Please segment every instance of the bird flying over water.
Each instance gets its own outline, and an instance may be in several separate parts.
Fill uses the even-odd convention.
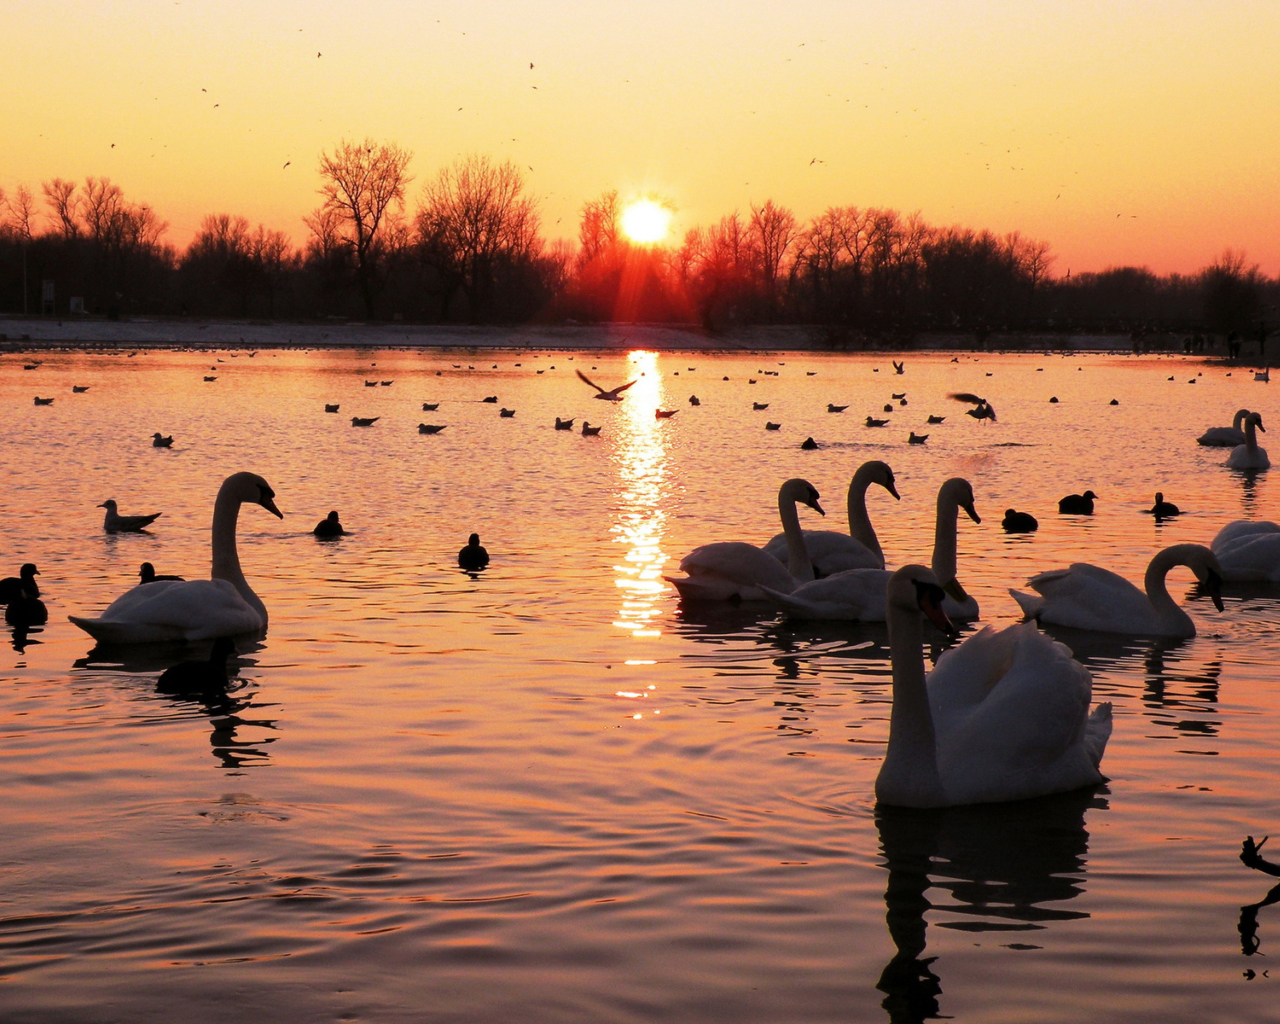
[[[994,423],[997,419],[994,409],[987,400],[971,393],[950,393],[948,397],[958,401],[972,404],[976,407],[965,413],[979,420],[991,419]]]
[[[621,400],[621,393],[634,385],[638,381],[634,380],[610,390],[603,389],[588,378],[581,370],[576,370],[577,376],[584,382],[595,389],[597,393],[594,397],[601,400],[616,402]]]

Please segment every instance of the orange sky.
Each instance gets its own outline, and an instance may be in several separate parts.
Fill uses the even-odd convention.
[[[663,195],[675,205],[677,232],[771,197],[806,219],[829,205],[875,205],[920,211],[931,224],[959,223],[1045,238],[1058,254],[1056,274],[1134,262],[1164,271],[1196,271],[1227,246],[1242,248],[1271,275],[1280,273],[1280,9],[1275,0],[930,0],[716,0],[520,3],[509,0],[364,0],[359,4],[293,0],[118,0],[112,3],[7,0],[0,18],[0,65],[7,69],[0,121],[0,186],[106,174],[170,222],[169,241],[183,246],[206,212],[235,212],[304,240],[301,215],[317,205],[317,153],[345,137],[394,141],[413,151],[414,194],[440,166],[469,151],[510,159],[525,170],[548,236],[574,236],[581,204],[607,189]]]

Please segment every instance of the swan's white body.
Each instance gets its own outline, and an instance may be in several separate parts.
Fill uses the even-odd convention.
[[[1242,521],[1234,521],[1221,529],[1211,542],[1211,549],[1220,562],[1223,579],[1235,582],[1249,581],[1280,582],[1280,525],[1267,521]]]
[[[1104,781],[1098,768],[1112,728],[1111,704],[1101,704],[1090,714],[1091,676],[1064,645],[1052,641],[1027,622],[998,631],[989,626],[943,655],[926,677],[922,651],[921,602],[940,595],[933,575],[920,566],[907,566],[895,573],[888,587],[889,629],[893,678],[893,700],[888,748],[875,785],[876,799],[885,804],[926,808],[1019,800],[1069,791]],[[923,595],[917,585],[934,584],[930,595]]]
[[[694,549],[679,563],[685,577],[663,577],[675,586],[683,601],[758,601],[767,599],[763,588],[789,594],[799,583],[814,579],[813,571],[800,526],[796,504],[803,503],[824,514],[818,502],[818,492],[806,480],[794,478],[783,483],[778,493],[778,505],[790,556],[786,567],[762,549],[744,542],[721,542],[704,545]]]
[[[1256,430],[1261,429],[1265,432],[1260,414],[1251,412],[1244,418],[1245,444],[1234,447],[1225,464],[1229,468],[1244,470],[1266,470],[1271,466],[1266,450],[1257,445]]]
[[[1231,427],[1215,427],[1207,429],[1197,440],[1200,445],[1219,447],[1235,447],[1246,443],[1246,436],[1241,425],[1250,410],[1240,409],[1234,415]]]
[[[140,584],[114,601],[97,619],[70,616],[70,621],[101,642],[119,644],[199,640],[262,631],[268,622],[266,607],[249,586],[241,570],[236,547],[236,523],[242,502],[255,502],[282,518],[274,503],[274,493],[264,479],[251,473],[237,473],[222,482],[214,507],[212,534],[212,571],[210,580],[162,581]]]
[[[1168,592],[1165,578],[1168,571],[1176,565],[1189,566],[1200,581],[1212,584],[1213,576],[1222,577],[1221,567],[1212,551],[1202,545],[1180,544],[1163,549],[1151,559],[1144,577],[1145,592],[1114,572],[1086,563],[1075,563],[1066,569],[1042,573],[1030,579],[1027,584],[1038,593],[1034,595],[1009,589],[1027,617],[1041,622],[1097,632],[1151,635],[1185,638],[1196,636],[1196,628],[1189,615],[1176,604]]]
[[[837,620],[881,623],[886,617],[886,589],[891,573],[883,569],[855,569],[844,571],[798,586],[789,593],[766,590],[766,596],[790,618],[808,620]],[[978,618],[978,603],[961,588],[956,578],[958,510],[963,507],[974,522],[979,522],[971,486],[963,478],[950,478],[940,488],[938,493],[932,568],[938,579],[946,581],[944,588],[948,595],[942,606],[949,618],[967,621]]]
[[[861,465],[851,480],[847,494],[847,512],[849,524],[849,534],[832,531],[803,531],[804,540],[816,577],[828,576],[844,570],[866,568],[883,569],[885,565],[884,555],[867,512],[866,493],[870,484],[877,483],[898,499],[892,468],[882,461],[874,460]],[[788,559],[786,533],[779,533],[769,540],[763,549],[784,565]]]

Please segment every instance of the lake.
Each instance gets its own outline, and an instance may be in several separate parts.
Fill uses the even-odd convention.
[[[775,494],[784,478],[803,476],[820,490],[827,519],[801,508],[805,528],[844,529],[844,489],[862,461],[890,462],[902,500],[873,487],[868,506],[890,565],[929,560],[936,489],[951,475],[971,480],[982,524],[960,518],[959,575],[991,624],[1019,621],[1008,589],[1038,571],[1090,560],[1137,580],[1161,546],[1209,539],[1235,518],[1279,518],[1272,473],[1247,479],[1194,439],[1244,406],[1270,416],[1269,390],[1248,371],[1176,357],[908,354],[900,376],[886,354],[262,351],[4,354],[0,576],[36,561],[50,624],[4,652],[0,677],[0,1015],[7,1021],[921,1021],[1280,1021],[1280,906],[1251,911],[1273,881],[1238,862],[1241,839],[1280,830],[1280,588],[1228,586],[1220,614],[1182,568],[1169,581],[1200,630],[1189,642],[1084,634],[1066,638],[1116,713],[1100,791],[948,812],[877,811],[872,788],[886,744],[891,685],[884,626],[784,621],[766,607],[683,608],[663,578],[693,546],[713,540],[764,541],[779,530]],[[237,682],[224,698],[157,694],[157,673],[194,652],[170,648],[100,651],[66,616],[95,614],[136,582],[140,562],[191,578],[208,574],[211,505],[221,479],[243,469],[265,476],[286,519],[246,504],[238,522],[244,572],[272,614],[265,640],[241,646]],[[98,504],[111,497],[125,514],[164,512],[146,534],[105,535]],[[460,572],[455,554],[474,530],[493,558],[482,574]],[[1093,518],[1057,515],[1057,498],[1089,487],[1100,495]],[[1040,532],[1006,536],[999,525],[1007,506],[1035,513]],[[987,397],[1000,419],[978,423],[947,392]],[[575,369],[608,388],[637,379],[618,404],[595,401]],[[309,531],[334,508],[351,534],[321,543]],[[1159,489],[1185,513],[1159,524],[1143,513]],[[153,431],[175,436],[171,450],[151,447]]]

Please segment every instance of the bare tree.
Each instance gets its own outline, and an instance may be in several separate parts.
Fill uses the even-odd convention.
[[[501,269],[529,263],[541,252],[542,242],[538,235],[539,219],[532,200],[523,194],[524,182],[520,171],[510,162],[495,164],[484,155],[470,155],[445,168],[425,187],[416,225],[419,250],[423,260],[440,274],[446,291],[451,287],[463,290],[473,319],[487,315],[491,309],[496,278]]]
[[[375,316],[375,298],[379,285],[379,274],[385,251],[384,229],[389,210],[404,203],[406,187],[412,179],[406,169],[413,154],[393,144],[379,144],[367,138],[363,143],[341,142],[332,155],[322,152],[318,169],[324,181],[319,192],[323,198],[321,209],[339,214],[337,220],[326,223],[338,226],[342,238],[354,255],[356,277],[367,317]]]
[[[793,213],[784,207],[775,206],[771,199],[760,206],[752,205],[748,228],[751,246],[763,291],[763,298],[770,316],[775,313],[778,305],[778,281],[784,270],[789,270],[788,258],[792,255],[799,236],[798,224]]]
[[[72,239],[78,236],[79,230],[77,219],[81,198],[75,194],[77,186],[75,182],[59,178],[55,178],[50,181],[42,183],[41,187],[47,204],[58,220],[65,238]]]
[[[602,194],[598,199],[589,201],[583,207],[579,231],[580,248],[578,254],[579,266],[585,266],[615,252],[621,238],[620,224],[621,209],[617,190],[610,190]]]
[[[6,196],[0,189],[0,215],[3,215],[3,227],[14,235],[21,244],[22,254],[22,265],[23,313],[28,313],[28,248],[33,236],[32,228],[35,214],[35,199],[30,190],[24,185],[19,185],[12,196]]]

